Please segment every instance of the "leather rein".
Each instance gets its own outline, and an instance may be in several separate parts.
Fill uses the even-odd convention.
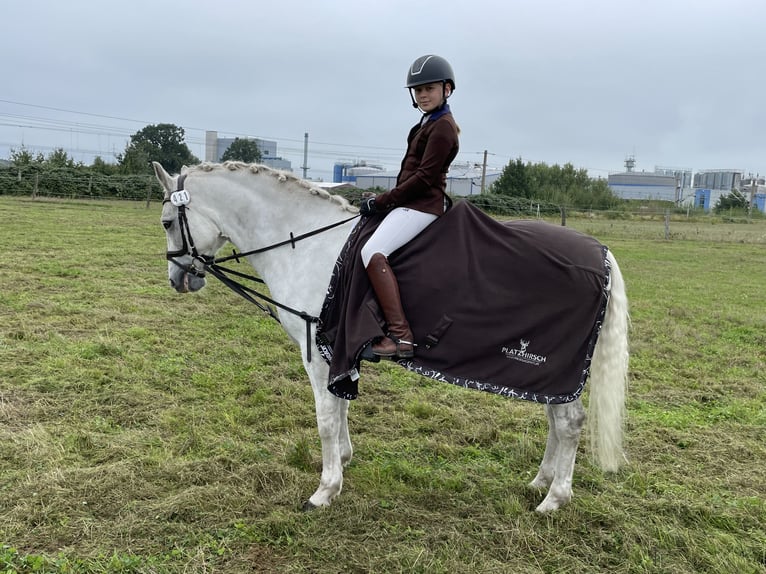
[[[311,325],[319,322],[319,318],[281,303],[233,279],[229,275],[266,285],[264,279],[219,265],[224,262],[234,260],[239,263],[241,258],[269,251],[290,244],[294,250],[297,242],[319,234],[344,224],[360,216],[356,215],[295,237],[291,231],[288,239],[260,248],[244,252],[232,251],[232,255],[220,258],[199,253],[194,243],[187,216],[187,206],[191,200],[188,191],[184,189],[185,174],[181,174],[177,182],[177,190],[164,199],[162,203],[170,203],[177,208],[182,244],[180,249],[173,251],[166,251],[166,259],[187,273],[199,277],[205,277],[208,272],[233,291],[255,305],[281,324],[274,306],[299,317],[306,322],[307,361],[311,363]],[[175,258],[190,255],[193,261],[187,265],[180,262]]]

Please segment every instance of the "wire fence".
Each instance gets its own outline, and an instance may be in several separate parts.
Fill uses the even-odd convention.
[[[600,209],[561,205],[550,202],[524,198],[485,194],[466,197],[453,197],[454,201],[467,200],[498,219],[542,219],[554,224],[570,226],[596,236],[614,232],[626,237],[650,239],[698,239],[707,238],[714,241],[737,241],[745,243],[766,243],[766,215],[756,210],[731,210],[725,213],[712,213],[688,206],[678,206],[663,202],[622,202],[616,209]],[[145,202],[147,207],[163,199],[163,190],[153,175],[108,175],[97,173],[78,172],[67,168],[32,171],[8,168],[0,170],[0,196],[22,196],[34,199],[71,200],[124,200]],[[349,188],[336,192],[357,205],[366,190]]]
[[[0,195],[18,195],[22,196],[79,199],[108,199],[141,200],[162,199],[163,195],[161,187],[153,175],[108,175],[92,172],[79,172],[68,168],[41,170],[8,169],[0,170]]]

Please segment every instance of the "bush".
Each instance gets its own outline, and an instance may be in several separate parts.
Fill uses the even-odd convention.
[[[163,197],[162,190],[155,178],[149,175],[106,175],[87,167],[48,168],[38,165],[26,165],[17,167],[0,168],[0,195],[35,195],[43,197],[90,198],[111,199],[145,200],[148,192],[151,198],[157,200]]]

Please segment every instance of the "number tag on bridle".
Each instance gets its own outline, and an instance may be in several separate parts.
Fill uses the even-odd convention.
[[[171,193],[170,198],[171,203],[175,206],[178,207],[189,204],[190,198],[188,191],[184,190],[179,190]]]

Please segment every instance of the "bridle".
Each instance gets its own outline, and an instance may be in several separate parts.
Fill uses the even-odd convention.
[[[312,231],[296,236],[291,231],[288,239],[260,248],[244,252],[232,251],[232,255],[221,258],[199,253],[195,245],[188,222],[187,207],[191,200],[189,193],[184,187],[186,173],[178,177],[176,190],[163,200],[163,204],[170,203],[177,208],[178,219],[182,244],[180,249],[166,252],[166,259],[187,273],[197,277],[204,278],[208,272],[236,293],[255,305],[279,323],[281,323],[273,306],[298,316],[306,322],[307,361],[311,363],[311,324],[319,323],[319,318],[280,303],[261,293],[229,277],[231,275],[259,283],[265,284],[264,279],[224,267],[219,264],[233,259],[239,263],[240,258],[265,252],[287,245],[295,249],[295,244],[300,241],[342,225],[360,216],[356,215]],[[191,256],[191,263],[186,265],[176,259],[187,255]]]
[[[163,206],[167,203],[171,203],[177,208],[178,220],[181,235],[182,245],[180,249],[166,252],[166,259],[170,261],[182,269],[187,273],[200,277],[205,277],[205,263],[214,259],[203,255],[200,255],[194,243],[189,226],[187,215],[187,206],[190,201],[190,197],[188,193],[184,188],[184,182],[186,178],[186,174],[181,174],[178,179],[176,191],[171,194],[163,200]],[[192,264],[188,265],[182,264],[175,259],[189,254],[192,258]],[[197,261],[202,265],[194,265]]]

